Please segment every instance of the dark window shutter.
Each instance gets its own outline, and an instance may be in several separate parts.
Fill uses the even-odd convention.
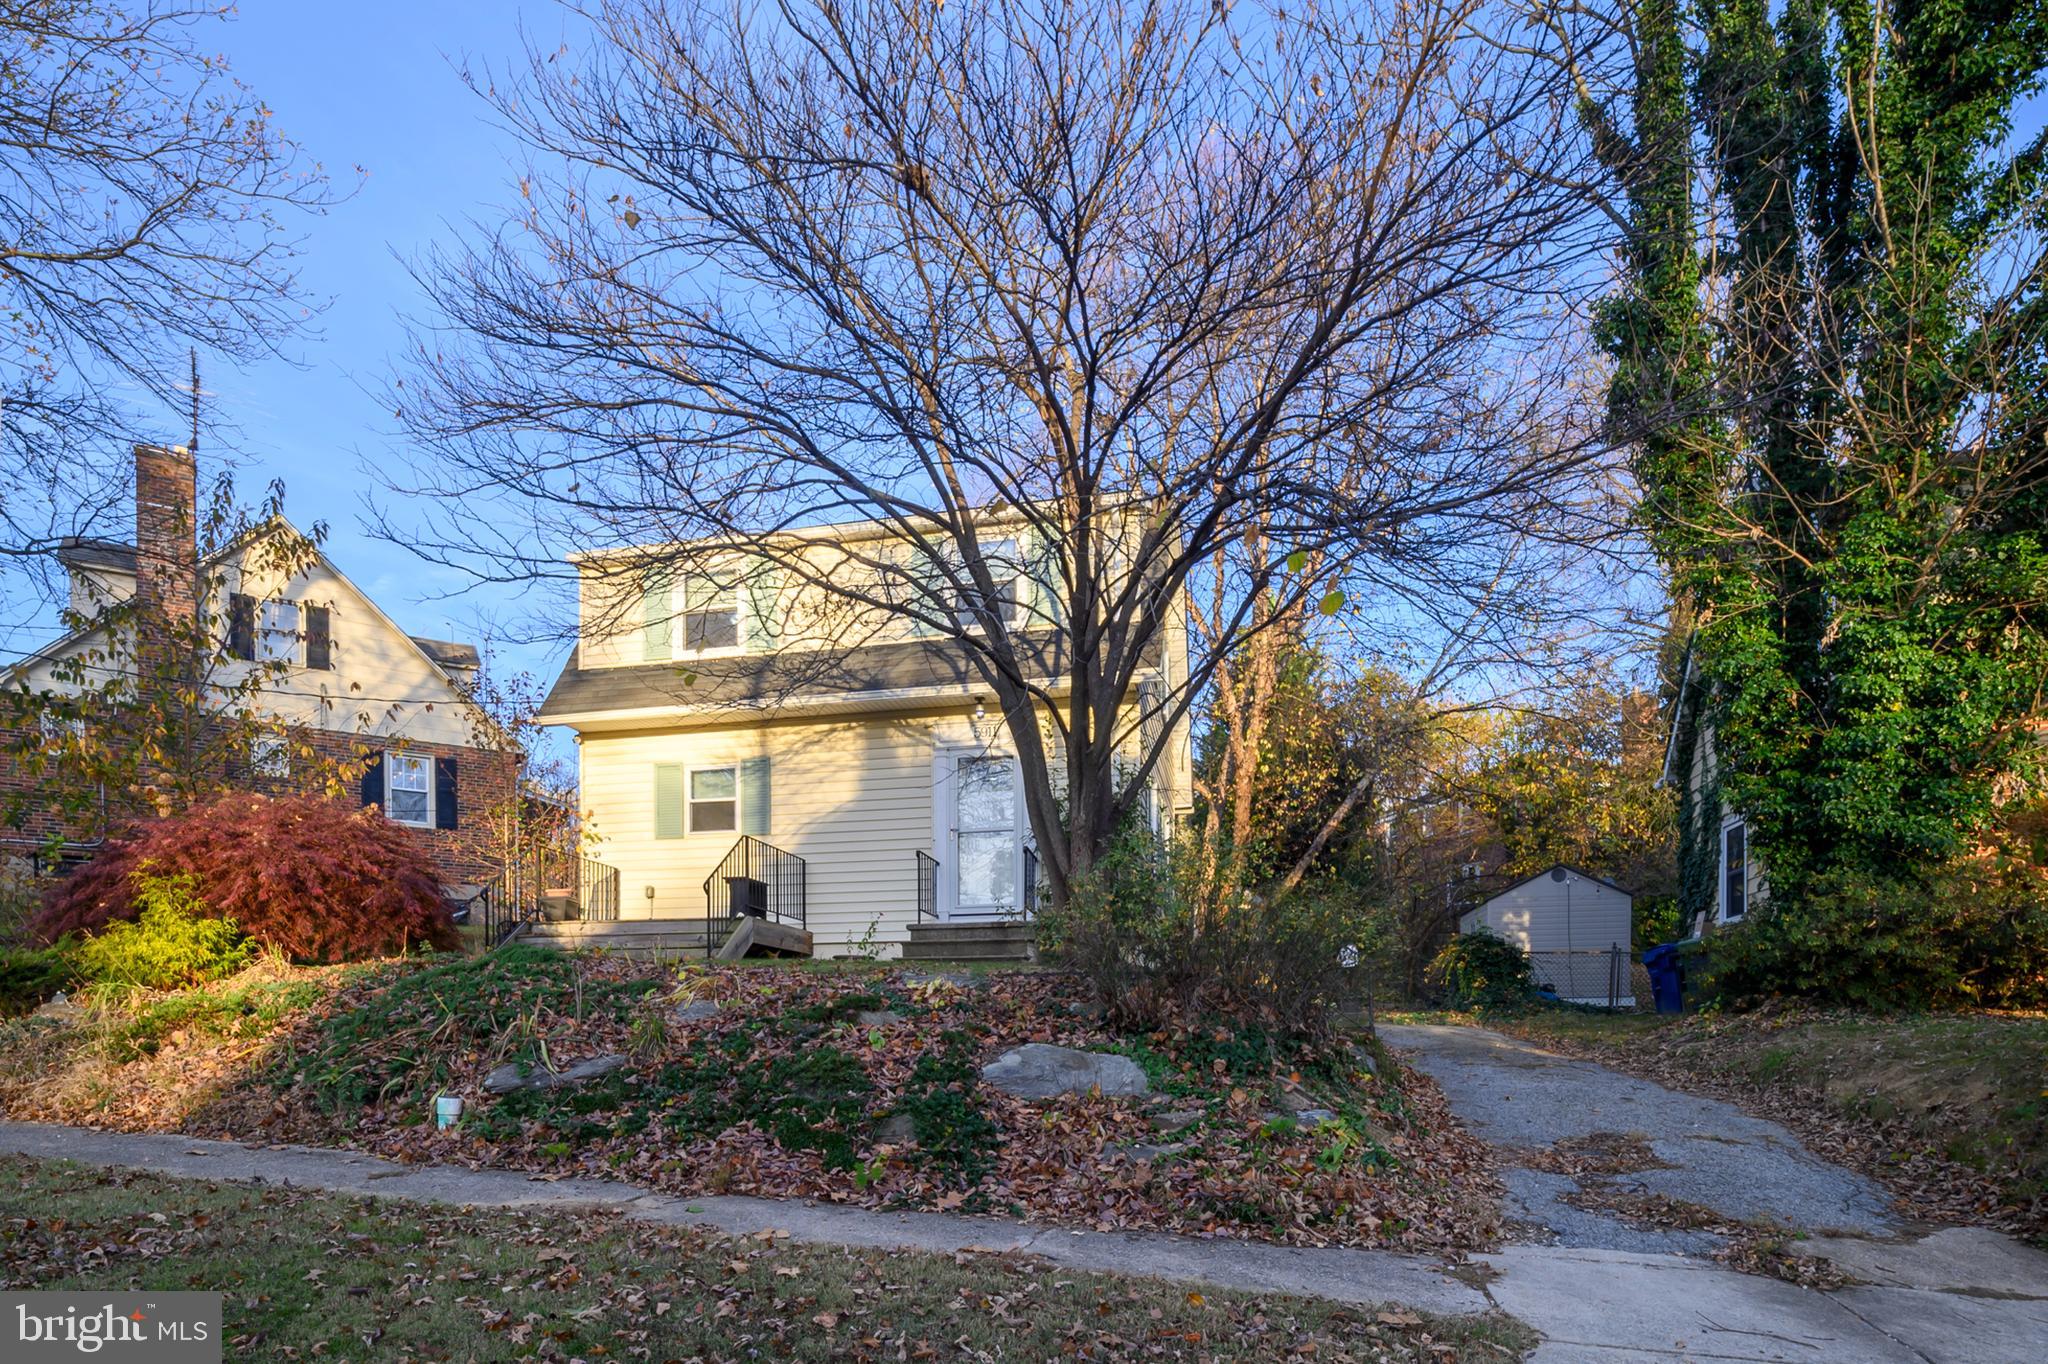
[[[361,784],[361,803],[365,806],[375,805],[381,808],[384,803],[384,778],[385,766],[384,755],[380,752],[371,758],[363,773]]]
[[[229,612],[228,653],[235,659],[253,660],[256,606],[254,597],[239,592],[230,595]]]
[[[435,827],[439,829],[454,829],[458,827],[458,759],[452,755],[435,758]]]
[[[305,610],[306,666],[312,669],[332,669],[330,609],[325,606],[306,606]]]

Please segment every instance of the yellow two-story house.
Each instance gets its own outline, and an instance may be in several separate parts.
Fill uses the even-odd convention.
[[[802,529],[777,538],[772,551],[694,544],[578,556],[580,639],[540,712],[543,721],[574,729],[591,856],[620,870],[619,924],[542,925],[542,936],[715,950],[744,915],[774,927],[765,944],[819,954],[1002,955],[978,951],[918,951],[915,945],[1029,917],[1037,866],[1008,725],[960,639],[933,615],[929,558],[886,527],[862,523]],[[1057,705],[1067,665],[1051,547],[1030,526],[991,524],[977,543],[997,582],[996,603],[1029,678]],[[1179,612],[1147,659],[1125,710],[1130,751],[1161,737],[1148,713],[1185,676],[1186,616]],[[1190,804],[1190,752],[1184,723],[1166,735],[1146,805],[1164,825]],[[910,616],[888,607],[913,595],[922,605]]]

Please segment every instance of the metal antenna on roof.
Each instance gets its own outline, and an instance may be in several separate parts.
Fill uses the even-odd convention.
[[[199,441],[201,388],[196,346],[189,350],[190,368],[190,435],[187,449],[196,452]]]

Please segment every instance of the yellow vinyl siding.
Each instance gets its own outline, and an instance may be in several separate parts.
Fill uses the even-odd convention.
[[[809,926],[821,949],[858,940],[879,914],[882,940],[899,941],[915,912],[914,852],[931,849],[933,724],[940,716],[866,717],[828,723],[759,723],[737,728],[585,735],[580,752],[583,802],[592,811],[598,843],[592,855],[622,871],[622,917],[699,917],[706,910],[702,885],[740,836],[734,832],[655,839],[656,766],[716,767],[765,756],[771,762],[772,814],[766,841],[806,859]]]

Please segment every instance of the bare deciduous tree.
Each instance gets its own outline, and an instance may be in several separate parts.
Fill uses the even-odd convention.
[[[269,109],[198,41],[195,29],[222,16],[218,8],[171,0],[122,4],[83,0],[27,0],[0,9],[0,416],[0,559],[33,560],[62,535],[87,533],[122,497],[136,402],[153,400],[185,410],[190,346],[235,359],[265,352],[307,317],[284,216],[328,203],[327,182],[273,126]]]
[[[1050,892],[1061,899],[1136,805],[1175,728],[1234,650],[1279,622],[1341,603],[1360,574],[1431,602],[1484,591],[1506,546],[1560,518],[1597,451],[1574,420],[1565,294],[1592,246],[1561,64],[1532,58],[1476,0],[1285,10],[1200,4],[786,0],[777,6],[618,0],[591,6],[579,46],[533,52],[520,72],[470,78],[528,148],[518,220],[420,268],[441,314],[394,396],[400,419],[432,452],[400,490],[438,494],[441,516],[390,531],[429,555],[501,581],[561,576],[564,550],[599,550],[652,566],[735,546],[859,613],[908,619],[966,652],[1007,719]],[[1027,541],[1053,607],[1020,622],[997,608],[1015,568],[986,551],[992,525]],[[829,572],[787,533],[842,519],[880,523],[889,539],[847,544]],[[1139,693],[1191,598],[1213,603],[1182,668]],[[1057,631],[1056,665],[1035,644]]]

